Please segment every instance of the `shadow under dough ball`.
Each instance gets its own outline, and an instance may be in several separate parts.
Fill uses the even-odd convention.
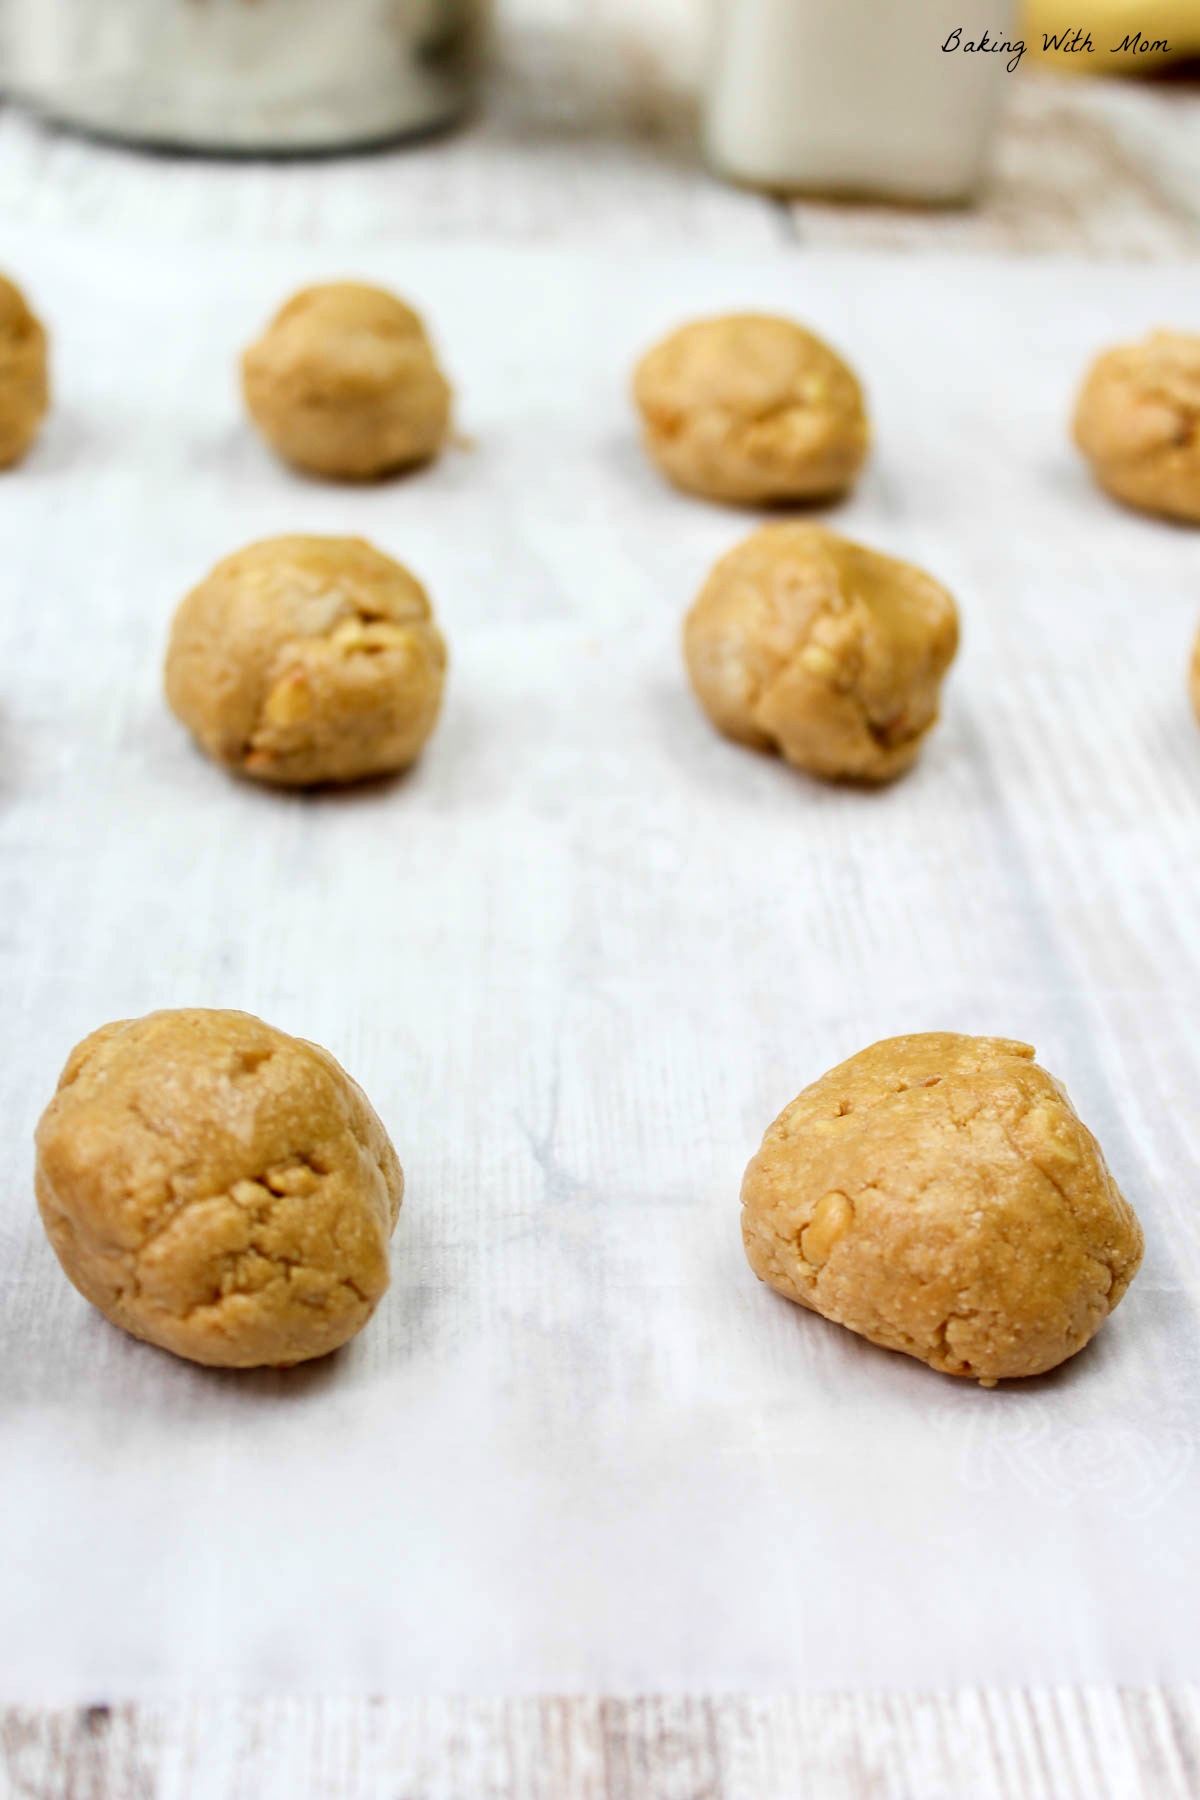
[[[404,769],[417,758],[439,715],[447,657],[425,590],[408,570],[361,539],[294,536],[261,541],[224,560],[181,602],[172,624],[164,678],[170,706],[211,758],[237,773],[274,785],[299,786],[350,782]]]
[[[781,523],[760,528],[717,563],[684,622],[684,656],[692,685],[709,718],[722,733],[751,747],[778,751],[792,764],[819,777],[875,783],[889,781],[910,767],[937,716],[940,684],[958,649],[958,614],[950,593],[921,570],[851,542],[815,524]]]
[[[34,441],[49,405],[47,335],[16,285],[0,275],[0,469],[12,467],[22,459]]]
[[[712,318],[684,325],[650,350],[636,366],[633,387],[648,455],[676,486],[709,499],[747,505],[799,503],[836,498],[851,487],[868,453],[870,434],[860,383],[842,358],[818,337],[783,317],[749,314]]]
[[[1081,1350],[1120,1301],[1140,1265],[1144,1240],[1138,1221],[1109,1174],[1098,1144],[1076,1115],[1061,1085],[1035,1062],[1031,1046],[1009,1040],[931,1033],[881,1041],[844,1062],[802,1092],[771,1125],[743,1180],[742,1225],[746,1254],[755,1273],[778,1292],[884,1347],[904,1352],[944,1373],[992,1381],[1043,1373]]]
[[[48,1237],[69,1279],[109,1320],[135,1336],[197,1363],[235,1367],[284,1366],[323,1356],[360,1332],[389,1284],[388,1246],[403,1196],[403,1174],[387,1134],[361,1090],[327,1051],[237,1011],[171,1010],[103,1026],[74,1048],[37,1130],[36,1194]]]
[[[388,291],[357,283],[335,283],[304,289],[288,301],[242,358],[243,393],[249,413],[265,439],[285,462],[331,479],[369,480],[427,462],[440,453],[450,428],[452,394],[419,314]]]
[[[1078,397],[1073,424],[1075,442],[1088,461],[1098,484],[1115,498],[1136,509],[1186,522],[1200,523],[1200,336],[1157,330],[1142,341],[1109,349],[1094,361]]]

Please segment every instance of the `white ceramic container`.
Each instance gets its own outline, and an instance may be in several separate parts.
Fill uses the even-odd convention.
[[[734,180],[771,190],[951,203],[969,199],[982,180],[1002,86],[1019,54],[1010,0],[716,0],[704,133],[713,166]]]

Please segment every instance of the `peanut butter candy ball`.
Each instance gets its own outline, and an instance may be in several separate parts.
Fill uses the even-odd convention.
[[[1193,645],[1193,649],[1189,672],[1189,692],[1193,709],[1198,722],[1200,722],[1200,635],[1197,635]]]
[[[958,625],[956,605],[947,591],[919,569],[848,541],[815,524],[783,523],[761,528],[717,563],[685,621],[684,654],[693,689],[715,726],[727,736],[756,748],[777,750],[792,764],[824,778],[884,783],[908,769],[937,716],[940,683],[957,651]]]
[[[1074,437],[1101,487],[1128,506],[1192,523],[1200,523],[1200,335],[1157,330],[1140,342],[1112,348],[1094,361],[1079,396],[1074,419]]]
[[[681,489],[717,500],[754,506],[835,498],[851,486],[867,454],[870,433],[861,389],[848,365],[821,339],[785,318],[749,314],[712,318],[686,324],[650,350],[636,366],[633,394],[642,419],[644,447],[653,461]]]
[[[886,1348],[902,1351],[943,1372],[991,1382],[1048,1371],[1083,1348],[1119,1302],[1139,1267],[1144,1243],[1138,1221],[1109,1174],[1098,1144],[1076,1115],[1061,1085],[1035,1063],[1031,1046],[1006,1040],[933,1033],[885,1040],[857,1054],[806,1089],[774,1122],[746,1172],[742,1192],[744,1246],[753,1270],[778,1292]]]
[[[17,286],[0,276],[0,469],[18,464],[32,444],[49,404],[46,334]]]
[[[424,589],[408,570],[361,539],[294,536],[261,541],[224,560],[182,602],[173,621],[166,661],[166,690],[170,705],[210,757],[232,770],[268,783],[291,786],[349,782],[402,769],[415,760],[437,722],[447,656]]]
[[[419,314],[391,293],[371,286],[345,282],[307,288],[290,299],[242,358],[243,391],[248,410],[265,439],[284,461],[332,479],[368,480],[430,460],[441,450],[449,429],[452,396]]]
[[[362,1329],[388,1285],[388,1244],[401,1204],[404,1177],[388,1136],[362,1092],[328,1052],[238,1011],[173,1010],[105,1025],[74,1048],[37,1130],[36,1193],[47,1235],[69,1279],[107,1318],[133,1335],[197,1363],[238,1367],[293,1364],[329,1353]]]

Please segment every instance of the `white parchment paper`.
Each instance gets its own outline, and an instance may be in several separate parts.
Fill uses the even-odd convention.
[[[1198,537],[1122,512],[1093,491],[1065,436],[1076,377],[1096,347],[1160,322],[1195,323],[1196,271],[792,256],[757,262],[434,248],[242,255],[7,233],[1,250],[54,331],[57,407],[34,457],[0,484],[0,957],[8,1044],[0,1077],[0,1693],[31,1701],[255,1689],[530,1692],[1172,1680],[1196,1675],[1200,1067],[1200,733],[1186,703],[1185,668],[1200,613]],[[101,1021],[171,1004],[238,1005],[329,1046],[368,1090],[409,1176],[390,1292],[364,1336],[333,1360],[288,1374],[205,1372],[127,1339],[92,1312],[61,1277],[33,1209],[30,1134],[72,1043]],[[767,1122],[809,1079],[878,1036],[934,1027],[1030,1039],[1098,1134],[1147,1228],[1144,1272],[1095,1345],[1055,1376],[986,1393],[870,1347],[760,1288],[739,1248],[738,1182]],[[672,494],[641,460],[624,389],[634,354],[681,316],[734,305],[785,308],[827,332],[863,372],[877,424],[877,455],[838,527],[929,567],[960,597],[965,639],[940,726],[913,777],[878,795],[827,789],[714,736],[684,686],[678,624],[711,561],[755,521]],[[430,586],[453,656],[445,719],[418,771],[398,784],[342,796],[291,797],[234,784],[198,756],[160,698],[160,658],[173,605],[215,559],[246,541],[283,530],[360,531],[413,565]],[[310,483],[275,466],[240,418],[232,357],[300,279],[357,272],[390,283],[429,311],[473,442],[414,479],[360,491]]]

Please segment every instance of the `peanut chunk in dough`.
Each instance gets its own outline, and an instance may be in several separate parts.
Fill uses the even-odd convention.
[[[258,429],[281,458],[300,468],[332,479],[367,480],[429,461],[441,450],[449,431],[452,395],[419,314],[389,292],[363,284],[344,282],[311,287],[294,295],[242,357],[242,380],[245,403]]]
[[[262,541],[222,561],[180,604],[170,634],[165,675],[168,703],[212,759],[237,772],[275,785],[298,786],[349,782],[403,769],[416,759],[438,720],[447,655],[424,589],[408,570],[361,539],[292,536]]]
[[[750,314],[705,319],[683,326],[651,349],[640,361],[634,374],[634,398],[641,415],[645,450],[666,476],[681,489],[716,500],[749,505],[815,501],[837,497],[852,485],[866,457],[870,435],[862,392],[855,375],[837,353],[815,335],[785,318]]]
[[[107,1318],[135,1336],[199,1363],[237,1367],[288,1365],[325,1355],[362,1330],[389,1283],[388,1246],[403,1196],[403,1174],[387,1134],[362,1092],[328,1052],[238,1011],[172,1010],[103,1026],[75,1047],[37,1128],[36,1193],[47,1235],[69,1279]]]
[[[1091,465],[1097,483],[1109,493],[1132,508],[1200,524],[1200,335],[1158,330],[1140,342],[1113,347],[1093,363],[1078,398],[1074,420],[1074,440]]]
[[[805,1089],[773,1123],[747,1169],[742,1188],[742,1230],[747,1257],[756,1274],[778,1292],[884,1347],[904,1352],[943,1372],[992,1382],[1047,1371],[1082,1349],[1115,1307],[1138,1270],[1144,1244],[1138,1220],[1111,1178],[1098,1144],[1077,1116],[1060,1084],[1036,1063],[1030,1046],[1006,1040],[930,1033],[885,1040],[859,1053]]]
[[[940,684],[957,650],[959,617],[952,597],[935,580],[914,567],[851,542],[815,524],[783,523],[761,528],[717,563],[686,619],[683,650],[693,689],[712,721],[721,732],[752,747],[778,750],[792,764],[821,777],[882,783],[908,769],[936,718]]]

